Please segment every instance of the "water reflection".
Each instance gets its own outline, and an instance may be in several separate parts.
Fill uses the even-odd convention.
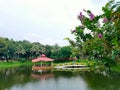
[[[32,73],[31,76],[32,77],[38,80],[46,80],[53,77],[55,75],[53,73],[49,72],[43,72],[39,73]]]
[[[0,70],[0,90],[120,90],[120,85],[119,87],[120,81],[120,74],[115,72],[106,72],[104,71],[100,73],[98,71],[92,72],[85,72],[87,71],[82,72],[78,72],[62,71],[55,71],[39,72],[32,72],[30,66],[26,67],[20,66],[22,67],[12,68],[11,68]]]
[[[91,72],[86,72],[84,76],[81,78],[85,78],[83,79],[85,80],[87,84],[89,89],[92,90],[120,90],[120,85],[119,87],[120,79],[119,74],[114,72],[107,73],[109,74],[109,78],[108,76],[105,76],[102,74]]]
[[[0,70],[0,90],[6,90],[10,88],[15,85],[21,84],[22,85],[28,83],[31,79],[31,75],[30,77],[31,71],[32,70],[28,67],[22,67],[21,65],[21,67],[4,69]]]

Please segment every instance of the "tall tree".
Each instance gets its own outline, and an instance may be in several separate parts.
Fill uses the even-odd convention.
[[[0,60],[2,58],[6,59],[6,51],[8,46],[5,38],[0,37]]]

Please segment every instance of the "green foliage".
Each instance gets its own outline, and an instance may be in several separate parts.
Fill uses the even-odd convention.
[[[7,61],[12,60],[21,61],[19,62],[24,62],[28,60],[32,60],[34,58],[39,57],[42,53],[46,54],[47,57],[50,57],[56,59],[65,58],[69,58],[71,54],[71,48],[69,46],[61,47],[59,45],[55,44],[54,46],[48,45],[43,45],[38,42],[31,43],[31,42],[25,40],[21,41],[15,41],[11,39],[10,41],[9,39],[0,37],[0,60],[6,61],[7,59]]]
[[[0,65],[0,69],[13,67],[19,67],[17,66],[27,65],[25,66],[29,65],[33,65],[33,63],[31,62],[1,62]]]
[[[120,72],[120,64],[116,65],[115,65],[111,67],[112,72],[113,71]]]
[[[56,44],[52,47],[51,52],[51,58],[52,58],[56,59],[60,57],[59,56],[60,46],[59,46]]]
[[[72,52],[73,56],[85,57],[91,59],[89,58],[100,60],[104,63],[109,63],[109,64],[113,63],[116,59],[120,59],[120,2],[116,2],[113,0],[111,0],[102,8],[103,12],[103,14],[99,15],[95,15],[89,10],[84,10],[84,14],[85,13],[88,15],[83,15],[83,12],[80,12],[80,16],[79,14],[78,18],[82,24],[78,26],[71,32],[75,37],[75,41],[71,40],[70,38],[66,38],[70,43],[71,44]],[[102,19],[102,23],[101,21]]]
[[[1,38],[0,36],[0,51],[1,53],[6,50],[8,46],[7,41],[5,38]]]
[[[62,58],[70,58],[71,53],[71,49],[70,46],[64,46],[63,48],[62,46],[59,52],[59,57]]]
[[[52,51],[51,57],[57,59],[58,60],[63,59],[61,60],[69,59],[71,55],[71,50],[70,46],[62,46],[64,47],[59,48],[61,47],[56,47],[56,50]]]

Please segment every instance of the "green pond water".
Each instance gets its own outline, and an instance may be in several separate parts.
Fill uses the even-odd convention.
[[[77,72],[73,70],[72,71],[56,71],[52,70],[44,72],[34,72],[32,71],[30,66],[26,67],[21,66],[21,67],[12,68],[4,69],[0,70],[0,90],[120,90],[120,74],[115,72],[111,72],[107,73],[103,71],[103,72],[96,71],[94,72],[81,71]]]

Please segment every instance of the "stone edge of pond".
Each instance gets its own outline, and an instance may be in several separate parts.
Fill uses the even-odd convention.
[[[89,71],[90,69],[91,68],[85,65],[63,65],[61,66],[56,66],[55,65],[54,70],[63,71],[72,71],[70,70],[77,71]]]

